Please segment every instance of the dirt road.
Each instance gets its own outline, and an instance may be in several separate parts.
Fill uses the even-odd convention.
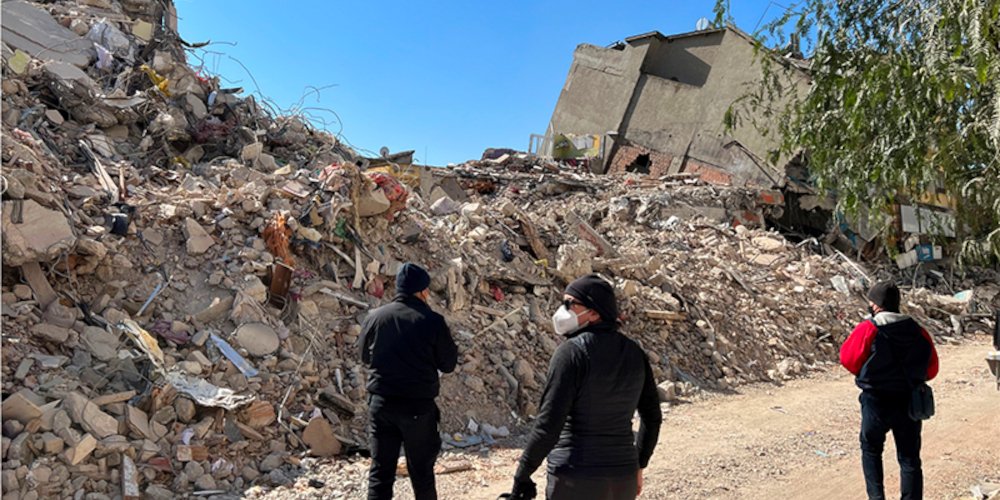
[[[784,386],[760,385],[742,388],[739,394],[711,396],[704,400],[665,408],[663,431],[655,454],[646,472],[643,499],[737,498],[742,499],[865,499],[857,437],[860,423],[858,393],[851,376],[836,366],[788,383]],[[942,370],[934,383],[938,414],[924,425],[922,453],[926,484],[925,499],[957,498],[984,479],[1000,482],[1000,393],[996,390],[983,358],[989,347],[982,337],[960,346],[939,346]],[[509,488],[519,449],[491,450],[487,456],[471,456],[476,470],[438,476],[441,498],[494,499]],[[348,498],[360,498],[366,462],[324,473],[321,467],[303,477],[318,475],[342,488],[338,492],[325,491],[326,495]],[[889,498],[898,495],[898,473],[891,436],[886,445],[886,482]],[[301,479],[284,493],[298,496],[324,495],[320,490],[304,491]],[[412,498],[405,479],[396,483],[397,498]],[[536,472],[535,479],[543,489],[544,475]],[[285,496],[278,490],[271,495]]]

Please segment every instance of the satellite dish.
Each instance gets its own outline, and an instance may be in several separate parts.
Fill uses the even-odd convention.
[[[384,146],[380,148],[379,153],[382,158],[387,158],[389,155],[390,151],[388,147]]]
[[[696,31],[701,31],[706,30],[710,27],[710,22],[707,18],[703,17],[699,19],[698,19],[696,23]]]

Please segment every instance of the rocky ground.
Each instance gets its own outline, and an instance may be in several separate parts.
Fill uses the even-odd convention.
[[[657,499],[718,498],[747,499],[813,499],[818,498],[865,499],[857,439],[859,420],[857,390],[850,375],[835,365],[802,378],[779,384],[753,384],[729,393],[707,393],[664,406],[664,423],[658,447],[644,477],[644,489],[640,498]],[[939,412],[923,427],[923,456],[927,499],[963,499],[1000,498],[1000,449],[992,438],[1000,431],[1000,395],[983,359],[990,347],[985,335],[962,345],[940,347],[942,371],[933,383]],[[437,475],[441,498],[492,500],[509,489],[520,451],[515,440],[503,446],[461,454],[445,453],[438,464],[466,463],[472,470]],[[253,489],[247,492],[249,498],[363,498],[367,460],[314,463],[292,485],[268,491]],[[891,438],[885,452],[887,494],[891,497],[898,493],[898,470],[895,466]],[[396,498],[412,498],[408,484],[402,477],[396,485]],[[539,472],[534,479],[542,485],[545,477]]]

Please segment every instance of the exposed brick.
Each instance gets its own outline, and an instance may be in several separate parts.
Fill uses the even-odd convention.
[[[650,164],[650,170],[648,175],[656,177],[667,175],[673,156],[669,154],[660,152],[639,146],[631,145],[624,145],[619,148],[611,162],[608,173],[626,173],[627,169],[639,156],[644,154],[649,155]]]
[[[732,185],[732,175],[717,167],[689,158],[683,171],[693,173],[697,173],[702,180],[710,184],[723,185],[727,186]]]

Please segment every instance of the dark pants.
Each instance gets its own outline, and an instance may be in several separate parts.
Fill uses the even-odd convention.
[[[415,414],[411,412],[393,411],[375,407],[370,413],[370,437],[371,461],[368,496],[369,500],[384,500],[391,499],[393,495],[393,487],[401,444],[404,446],[407,467],[416,500],[435,500],[437,496],[433,468],[441,446],[441,442],[437,426],[440,415],[436,408],[431,411]]]
[[[589,477],[579,477],[564,475],[548,474],[546,496],[547,500],[633,500],[637,497],[638,487],[637,475],[638,471],[630,476],[611,478]]]
[[[886,434],[891,430],[894,438],[900,470],[901,496],[903,500],[917,500],[922,498],[923,480],[920,455],[922,422],[913,420],[908,415],[910,393],[880,393],[869,391],[863,391],[860,397],[862,420],[860,439],[862,454],[862,464],[869,500],[885,500],[883,480],[884,478],[882,456]]]

